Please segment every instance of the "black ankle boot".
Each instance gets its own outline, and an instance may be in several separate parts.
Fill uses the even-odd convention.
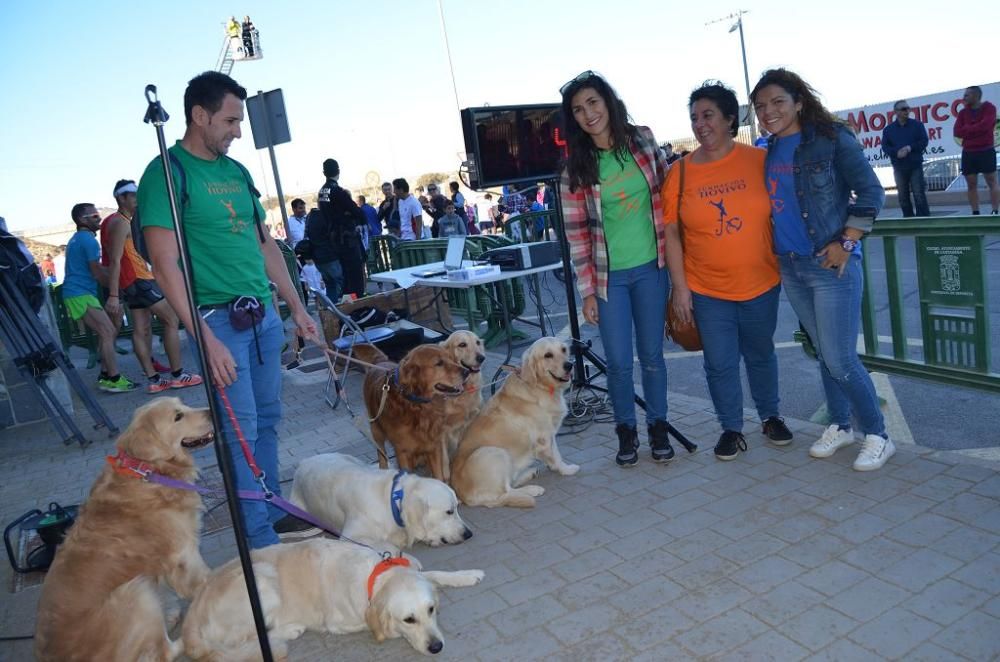
[[[665,463],[670,461],[675,457],[675,452],[670,443],[668,435],[668,427],[666,421],[659,420],[648,426],[649,441],[651,449],[651,453],[653,461],[659,463]]]
[[[619,450],[616,456],[615,460],[618,465],[624,467],[636,465],[638,458],[637,452],[639,444],[636,428],[623,424],[618,424],[615,429],[617,435],[619,439]]]

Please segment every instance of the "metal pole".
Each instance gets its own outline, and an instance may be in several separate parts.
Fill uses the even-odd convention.
[[[456,109],[460,110],[460,106],[456,83],[455,79],[452,59],[450,51],[450,46],[447,33],[445,20],[443,10],[442,0],[438,0],[439,13],[449,67],[455,100],[456,102]]]
[[[163,126],[169,118],[156,97],[156,86],[146,85],[145,95],[149,105],[144,121],[155,126],[164,171],[167,194],[178,251],[181,270],[186,290],[188,307],[193,328],[187,331],[193,335],[197,348],[211,415],[216,435],[213,444],[222,477],[239,557],[244,576],[263,661],[273,662],[267,631],[267,626],[261,605],[242,516],[239,509],[239,497],[237,493],[233,460],[225,440],[217,401],[214,394],[201,325],[201,318],[194,298],[192,265],[188,251],[186,237],[177,205],[171,165],[164,136]]]
[[[749,78],[742,20],[742,15],[738,20],[739,31],[743,65],[745,78],[745,83],[749,124],[751,132],[751,141],[755,141],[758,136],[757,132],[755,112],[753,111],[750,96],[751,91]]]
[[[276,194],[278,198],[278,204],[282,218],[285,231],[286,238],[290,238],[291,234],[286,210],[284,206],[285,203],[280,181],[274,148],[269,132],[269,116],[266,99],[263,91],[258,90],[264,120],[261,124],[263,128],[271,162],[276,188]]]

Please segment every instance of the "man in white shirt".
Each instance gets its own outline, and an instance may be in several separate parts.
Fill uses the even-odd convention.
[[[419,202],[409,191],[409,186],[406,180],[402,178],[393,180],[394,193],[398,201],[398,211],[400,219],[400,236],[403,241],[412,241],[422,238],[423,224],[422,209]]]
[[[296,198],[291,203],[292,214],[288,219],[288,227],[289,231],[288,242],[292,249],[304,238],[306,215],[306,204],[302,199]]]

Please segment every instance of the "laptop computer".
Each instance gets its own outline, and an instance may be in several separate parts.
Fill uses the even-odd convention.
[[[431,269],[421,271],[413,272],[413,275],[419,278],[428,278],[446,275],[450,272],[458,270],[462,268],[462,258],[465,248],[465,236],[453,236],[448,239],[448,244],[445,258],[443,264],[444,269],[435,270]]]

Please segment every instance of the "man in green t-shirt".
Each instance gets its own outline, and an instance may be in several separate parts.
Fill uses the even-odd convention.
[[[182,188],[177,166],[172,166],[178,197],[177,203],[191,259],[194,299],[198,309],[208,367],[217,390],[224,388],[269,489],[280,495],[276,429],[281,417],[281,349],[284,342],[283,325],[271,301],[269,281],[275,283],[279,294],[289,306],[299,334],[317,340],[316,326],[299,299],[277,244],[260,226],[264,214],[245,168],[226,155],[233,140],[240,138],[246,91],[231,78],[218,72],[205,72],[190,81],[184,96],[186,127],[184,137],[169,149],[183,170]],[[194,328],[187,301],[188,292],[178,262],[178,254],[161,159],[155,159],[147,166],[138,188],[138,209],[156,280],[186,328]],[[240,502],[250,544],[256,549],[278,542],[280,537],[302,537],[319,531],[259,500]],[[227,416],[222,416],[225,438],[234,463],[238,489],[259,491]],[[253,313],[263,311],[260,320],[234,327],[232,307]]]

